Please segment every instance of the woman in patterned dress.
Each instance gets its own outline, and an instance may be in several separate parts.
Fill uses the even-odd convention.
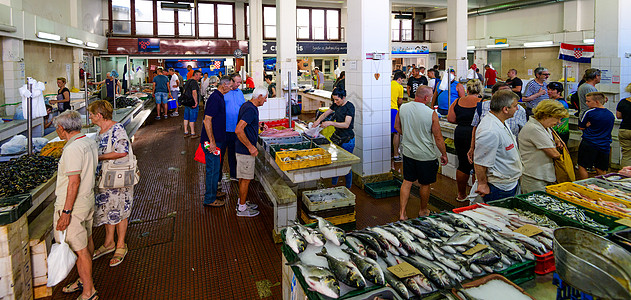
[[[93,260],[107,254],[115,252],[109,263],[112,267],[121,264],[128,251],[125,241],[125,237],[133,201],[133,186],[113,189],[100,189],[97,182],[97,190],[95,194],[94,228],[105,224],[106,235],[104,244],[94,252]],[[96,125],[100,127],[100,132],[96,139],[99,146],[99,164],[97,168],[97,178],[100,173],[102,160],[113,160],[117,163],[123,163],[127,162],[129,149],[131,145],[125,129],[121,124],[112,120],[113,109],[110,103],[104,100],[100,100],[92,103],[88,108],[90,120]],[[111,152],[105,153],[111,138]],[[114,240],[115,233],[117,233],[118,239]]]

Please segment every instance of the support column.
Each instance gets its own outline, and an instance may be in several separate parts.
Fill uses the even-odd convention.
[[[276,80],[278,97],[285,96],[288,80],[288,72],[291,72],[291,82],[297,83],[297,70],[296,47],[296,0],[276,0],[276,12],[277,52],[277,75]]]
[[[246,21],[245,18],[244,18],[240,16],[245,16],[245,5],[243,0],[236,0],[235,3],[235,16],[236,36],[235,36],[237,40],[245,40]]]
[[[362,186],[364,182],[370,182],[369,176],[386,174],[390,176],[391,167],[390,122],[390,78],[392,71],[390,51],[390,27],[384,24],[390,24],[391,10],[390,1],[376,0],[347,0],[348,16],[347,38],[348,48],[345,71],[346,75],[346,83],[347,99],[355,105],[354,133],[356,138],[354,154],[361,158],[361,163],[352,166],[352,171],[362,177],[355,182]],[[366,59],[366,53],[383,53],[381,60]]]
[[[84,50],[81,48],[73,48],[73,65],[71,73],[71,78],[68,78],[68,86],[73,86],[79,88],[83,88],[83,84],[81,84],[81,80],[79,72],[80,68],[84,67],[83,63],[83,56]],[[89,73],[94,73],[89,70],[84,70]]]
[[[2,51],[4,83],[5,104],[22,102],[18,90],[19,88],[26,83],[25,78],[24,47],[24,43],[22,40],[5,37],[2,40]],[[5,111],[7,115],[12,116],[15,112],[16,106],[6,106]]]
[[[448,0],[447,21],[448,34],[447,43],[447,55],[446,66],[455,68],[456,76],[458,78],[466,77],[468,67],[467,50],[468,19],[467,12],[467,0]]]
[[[249,7],[250,28],[249,39],[249,54],[250,72],[256,86],[263,86],[264,79],[263,44],[263,36],[262,32],[263,28],[262,19],[262,0],[249,0]]]
[[[474,62],[480,70],[482,73],[484,69],[484,65],[487,64],[488,60],[488,54],[486,50],[476,50],[474,56]]]

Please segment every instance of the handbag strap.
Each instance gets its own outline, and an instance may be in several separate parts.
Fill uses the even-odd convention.
[[[113,140],[114,126],[116,126],[116,124],[114,124],[109,130],[108,132],[111,132],[109,138],[108,137],[108,142],[106,148],[106,152],[104,153],[110,153],[112,152],[113,144]],[[123,138],[125,139],[118,139],[121,140],[127,140],[129,144],[129,148],[127,158],[128,156],[128,161],[129,163],[133,156],[133,152],[131,142],[128,138]]]

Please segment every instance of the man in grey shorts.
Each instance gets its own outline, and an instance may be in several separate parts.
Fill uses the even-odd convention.
[[[237,139],[235,147],[237,166],[237,177],[239,180],[239,199],[237,209],[237,216],[248,217],[253,217],[258,215],[257,205],[246,200],[250,181],[254,178],[255,161],[258,151],[255,145],[258,138],[259,124],[259,115],[258,108],[266,102],[268,93],[267,88],[258,87],[253,92],[251,100],[245,103],[240,107],[238,115],[238,121],[235,132]]]

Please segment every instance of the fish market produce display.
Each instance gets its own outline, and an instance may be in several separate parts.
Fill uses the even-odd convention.
[[[600,199],[594,199],[573,190],[568,190],[570,191],[563,192],[564,194],[584,200],[600,206],[620,212],[627,214],[631,216],[631,208],[629,208],[625,205],[617,202],[607,201]]]
[[[629,188],[631,188],[631,178],[621,175],[606,175],[601,178],[612,183],[621,185],[622,186]]]
[[[131,97],[121,96],[117,98],[116,99],[116,103],[115,107],[117,108],[121,108],[131,106],[135,106],[138,102],[137,98]],[[108,97],[107,101],[114,106],[114,101],[109,98]]]
[[[532,204],[564,216],[568,217],[594,229],[604,231],[608,230],[608,227],[602,224],[596,222],[585,214],[583,209],[576,206],[575,205],[560,201],[547,195],[541,194],[532,194],[522,199]]]
[[[0,197],[6,197],[29,192],[36,187],[50,179],[57,169],[57,159],[49,156],[29,156],[25,155],[18,158],[12,159],[6,162],[0,162]]]
[[[586,186],[586,187],[593,190],[615,197],[631,201],[631,193],[628,193],[614,188],[608,189],[594,184],[590,184]]]
[[[518,209],[513,209],[520,214],[525,216],[535,221],[539,226],[543,226],[547,227],[551,229],[555,229],[559,227],[557,223],[546,216],[544,215],[535,214],[535,213],[529,211]]]
[[[450,212],[427,217],[396,222],[346,233],[323,218],[311,216],[318,221],[314,229],[298,224],[286,229],[284,243],[298,256],[298,261],[287,265],[299,267],[309,288],[331,298],[337,298],[354,291],[385,285],[390,286],[404,299],[421,298],[439,290],[447,290],[460,285],[463,281],[495,272],[499,272],[515,264],[535,259],[533,253],[544,254],[552,249],[552,227],[539,226],[544,233],[530,237],[512,231],[526,224],[536,225],[538,221],[512,210],[490,206],[484,206],[458,214]],[[419,270],[420,274],[400,279],[386,268],[406,262]],[[466,252],[479,244],[483,245],[481,250],[472,253]]]
[[[531,300],[532,298],[524,294],[513,286],[501,280],[495,279],[487,282],[479,286],[460,290],[460,292],[464,292],[466,297],[470,299],[489,300],[500,299],[523,300]]]
[[[300,136],[300,133],[299,133],[291,128],[284,129],[280,130],[274,128],[270,128],[260,133],[261,138],[262,137],[287,137]]]
[[[58,141],[56,142],[50,142],[45,145],[41,150],[40,152],[40,156],[50,156],[56,158],[60,158],[62,154],[66,141]]]
[[[332,202],[338,200],[343,199],[347,197],[347,195],[341,192],[324,192],[322,193],[316,193],[310,194],[306,197],[312,202]]]

